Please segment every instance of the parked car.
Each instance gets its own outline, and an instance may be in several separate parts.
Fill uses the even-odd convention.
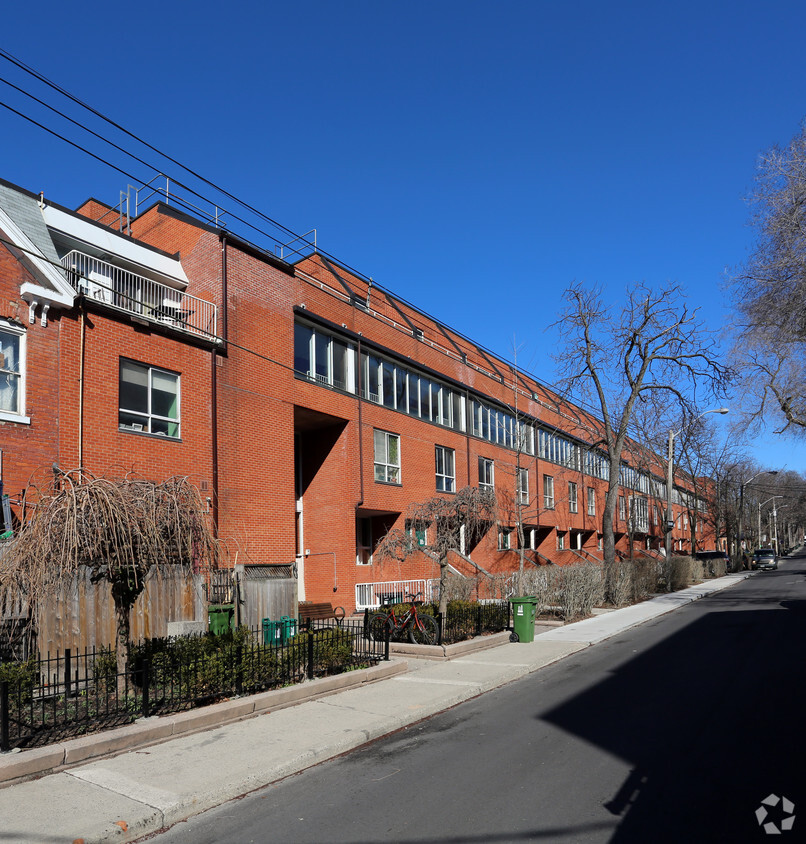
[[[754,551],[752,564],[752,568],[758,570],[776,570],[778,567],[778,559],[774,549],[770,548],[759,548]]]

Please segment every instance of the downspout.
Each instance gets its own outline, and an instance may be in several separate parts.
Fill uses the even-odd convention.
[[[357,384],[358,416],[358,434],[359,456],[360,488],[360,496],[358,501],[355,505],[356,514],[364,502],[364,479],[363,456],[363,428],[362,415],[363,393],[362,374],[361,351],[361,340],[359,335],[357,346],[357,367],[358,371]]]
[[[470,407],[469,391],[465,390],[465,426],[466,446],[467,480],[467,486],[471,486],[470,473],[470,433],[472,426],[472,415]]]
[[[218,494],[219,488],[218,443],[217,416],[217,350],[213,349],[211,356],[211,439],[212,477],[212,518],[214,535],[218,538],[219,524],[219,498]]]
[[[80,294],[78,303],[80,320],[80,354],[79,361],[80,365],[79,380],[78,415],[78,466],[81,471],[83,468],[83,422],[84,400],[85,355],[85,344],[86,324],[83,294]]]
[[[218,456],[217,389],[218,349],[214,348],[211,354],[211,439],[212,477],[212,515],[214,534],[218,537],[219,527],[219,463]],[[227,333],[227,241],[226,234],[220,233],[221,249],[221,284],[222,298],[220,336],[226,345]]]
[[[228,309],[228,290],[227,257],[227,234],[222,232],[220,235],[222,254],[221,274],[222,278],[222,301],[220,338],[226,343],[228,337],[228,321],[227,317]]]

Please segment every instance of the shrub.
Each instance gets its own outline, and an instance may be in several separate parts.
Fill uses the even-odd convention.
[[[615,606],[620,607],[629,604],[633,599],[635,584],[635,565],[633,560],[617,560],[609,567],[606,588],[606,599]]]
[[[26,702],[30,701],[34,688],[38,682],[38,663],[34,656],[23,662],[14,662],[0,663],[0,681],[7,681],[9,685],[9,694],[19,701]]]
[[[698,561],[692,558],[679,556],[677,557],[671,557],[668,567],[669,571],[669,586],[672,591],[677,591],[685,588],[697,580],[698,571],[701,571]]]
[[[604,597],[604,588],[602,568],[593,562],[583,564],[557,567],[557,572],[559,576],[559,602],[563,617],[567,620],[590,615],[594,606],[602,602]]]

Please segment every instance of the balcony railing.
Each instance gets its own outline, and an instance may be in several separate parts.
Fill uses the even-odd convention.
[[[168,286],[136,274],[74,249],[62,258],[62,264],[67,271],[70,282],[77,291],[84,293],[87,298],[147,320],[211,339],[217,339],[217,305]]]

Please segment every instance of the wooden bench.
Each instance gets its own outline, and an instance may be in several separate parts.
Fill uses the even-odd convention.
[[[345,616],[345,611],[343,607],[337,606],[335,609],[330,602],[307,602],[299,604],[298,612],[301,626],[309,620],[335,620],[336,624],[340,625]]]

